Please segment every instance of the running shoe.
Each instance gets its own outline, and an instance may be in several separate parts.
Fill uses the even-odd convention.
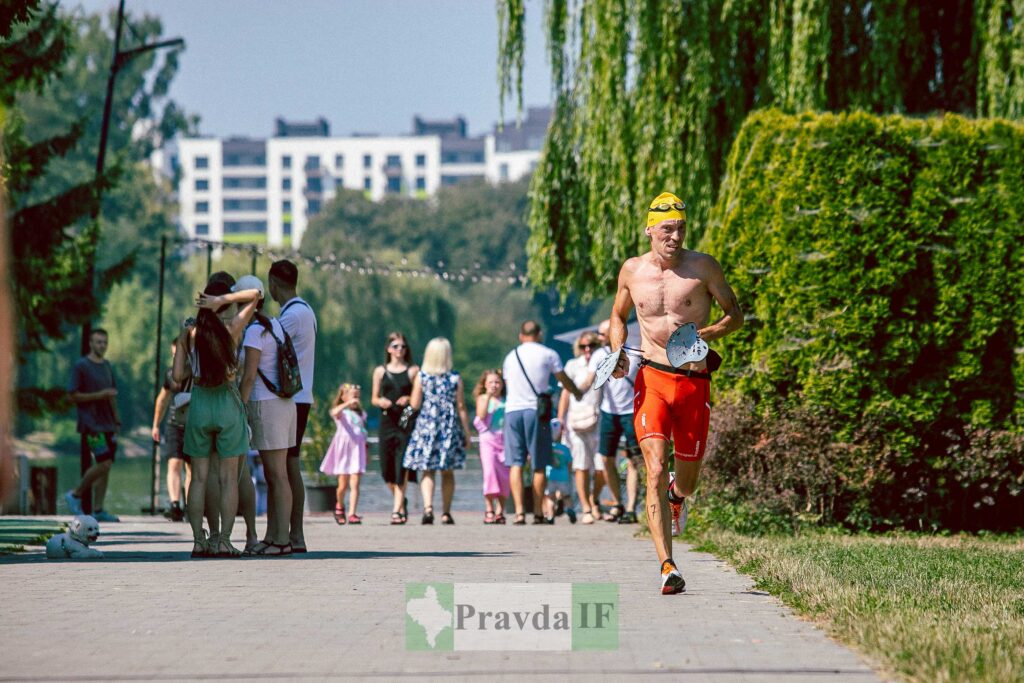
[[[678,570],[673,560],[667,559],[661,564],[661,578],[662,582],[661,591],[663,595],[677,594],[685,591],[685,581]]]
[[[674,477],[670,476],[668,491],[668,501],[671,507],[672,519],[671,532],[673,536],[679,536],[685,530],[688,514],[688,501],[684,498],[675,497],[673,485],[674,483]]]
[[[635,513],[630,511],[626,511],[618,520],[618,524],[637,524],[637,519]]]
[[[120,518],[115,515],[104,510],[97,510],[93,512],[93,517],[99,522],[120,522]]]
[[[73,491],[67,491],[64,497],[67,504],[72,515],[84,515],[81,499],[73,494]]]

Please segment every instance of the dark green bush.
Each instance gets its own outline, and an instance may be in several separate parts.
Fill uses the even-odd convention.
[[[1024,524],[1024,496],[1020,496],[1024,399],[1024,126],[1000,120],[971,121],[955,115],[923,120],[860,113],[787,115],[768,110],[749,117],[730,152],[727,175],[701,248],[720,259],[748,317],[746,326],[720,344],[726,360],[718,387],[757,408],[763,454],[771,452],[779,502],[785,509],[857,526],[917,525],[962,528],[1002,528]],[[743,438],[737,430],[725,430],[718,439]],[[999,483],[998,494],[975,495]]]

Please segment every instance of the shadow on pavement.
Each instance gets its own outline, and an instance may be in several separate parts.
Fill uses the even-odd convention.
[[[196,558],[190,558],[191,549],[181,551],[149,552],[107,551],[99,547],[104,554],[103,558],[91,559],[72,559],[48,560],[43,552],[30,552],[13,555],[0,556],[0,565],[45,563],[49,562],[65,564],[92,564],[138,562],[166,562],[173,561],[204,562],[261,562],[265,561],[298,562],[315,559],[340,560],[365,560],[403,558],[473,558],[510,557],[520,554],[513,552],[433,551],[417,552],[391,551],[317,551],[283,557]]]

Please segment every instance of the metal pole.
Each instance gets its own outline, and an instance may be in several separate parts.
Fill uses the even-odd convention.
[[[124,11],[124,0],[120,0],[116,25],[114,47],[108,79],[97,159],[95,177],[97,181],[102,177],[105,161],[105,151],[108,138],[114,88],[118,67],[118,58]],[[92,457],[84,434],[80,443],[80,475],[83,477],[92,464]],[[83,324],[80,348],[82,357],[89,353],[89,338],[91,334],[91,320]],[[83,492],[82,501],[83,512],[92,513],[92,494],[91,489]],[[90,259],[87,270],[87,276],[91,292],[93,288],[94,271],[94,261]],[[100,208],[98,202],[91,218],[97,221]]]
[[[212,271],[212,261],[213,243],[207,243],[207,258],[206,279],[207,283],[209,281]]]
[[[154,365],[154,401],[156,401],[162,385],[161,376],[162,326],[163,302],[165,282],[165,267],[167,240],[167,236],[162,236],[161,240],[157,326]],[[152,445],[152,474],[150,515],[156,515],[159,496],[160,462],[158,449],[159,445],[155,440]]]
[[[256,276],[257,258],[257,248],[252,246],[251,250],[252,254],[251,255],[251,274]]]

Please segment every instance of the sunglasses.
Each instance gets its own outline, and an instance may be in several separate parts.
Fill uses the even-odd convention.
[[[407,345],[402,343],[394,343],[390,344],[389,348],[394,349],[403,349],[407,348]]]
[[[600,345],[596,344],[583,344],[579,347],[584,350],[594,350],[600,348]]]
[[[686,209],[685,203],[681,202],[675,202],[673,203],[663,203],[650,207],[648,211],[661,212],[667,212],[672,210],[685,211]]]

